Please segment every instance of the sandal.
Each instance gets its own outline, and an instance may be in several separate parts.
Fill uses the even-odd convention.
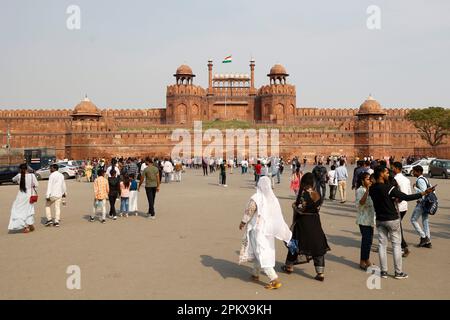
[[[280,283],[278,279],[275,280],[270,282],[269,284],[265,285],[265,287],[264,288],[269,290],[276,289],[280,288],[282,286],[281,281]]]
[[[283,265],[281,269],[283,269],[281,270],[288,274],[291,274],[293,272],[293,268],[291,267],[289,267],[285,265]]]
[[[27,227],[26,226],[23,230],[23,233],[29,233],[30,231],[31,230]]]

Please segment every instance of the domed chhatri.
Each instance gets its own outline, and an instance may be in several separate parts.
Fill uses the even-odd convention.
[[[188,65],[184,64],[177,68],[175,75],[174,73],[174,75],[176,79],[176,83],[179,85],[183,84],[186,85],[192,85],[193,83],[193,79],[195,76],[192,70]]]
[[[361,105],[358,112],[358,115],[382,115],[386,114],[382,108],[379,102],[374,99],[370,94],[369,96]]]
[[[100,111],[95,104],[93,104],[87,96],[75,107],[72,115],[76,117],[98,117],[102,116]]]
[[[285,67],[280,64],[276,64],[270,69],[270,73],[267,75],[270,79],[270,81],[271,85],[282,84],[286,85],[286,79],[289,75],[286,70]]]
[[[280,64],[275,64],[270,70],[270,74],[269,72],[268,76],[275,75],[283,75],[287,76],[288,75],[286,71],[285,67]]]
[[[187,65],[184,64],[179,67],[178,67],[176,71],[176,75],[193,75],[193,72],[191,68]]]

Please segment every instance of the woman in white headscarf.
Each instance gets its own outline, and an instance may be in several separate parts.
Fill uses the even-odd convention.
[[[240,253],[239,264],[249,261],[254,261],[254,266],[252,280],[258,281],[261,268],[271,280],[269,284],[264,287],[267,289],[276,289],[282,286],[274,269],[275,263],[275,238],[283,241],[289,244],[292,234],[289,227],[284,220],[279,202],[272,190],[271,185],[271,181],[269,177],[261,177],[257,186],[257,191],[251,198],[248,203],[242,220],[238,229],[242,230],[245,226],[245,231]]]

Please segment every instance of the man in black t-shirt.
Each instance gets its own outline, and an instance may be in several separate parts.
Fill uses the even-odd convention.
[[[400,217],[394,203],[395,199],[410,201],[418,199],[424,195],[433,192],[435,188],[428,188],[425,192],[409,195],[404,194],[395,186],[389,183],[389,170],[383,166],[379,166],[375,168],[374,174],[376,182],[369,190],[369,194],[373,202],[376,216],[376,225],[378,233],[379,247],[379,255],[381,267],[381,276],[387,279],[387,242],[389,238],[392,244],[396,279],[405,279],[409,276],[402,271],[401,235],[400,222]]]

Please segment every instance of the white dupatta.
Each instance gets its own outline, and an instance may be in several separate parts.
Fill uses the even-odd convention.
[[[260,178],[257,187],[257,191],[251,198],[257,205],[257,214],[259,217],[259,222],[255,227],[255,229],[259,229],[266,236],[272,236],[287,243],[289,242],[292,236],[292,232],[286,223],[282,214],[282,211],[279,202],[272,189],[270,178],[265,176]]]

